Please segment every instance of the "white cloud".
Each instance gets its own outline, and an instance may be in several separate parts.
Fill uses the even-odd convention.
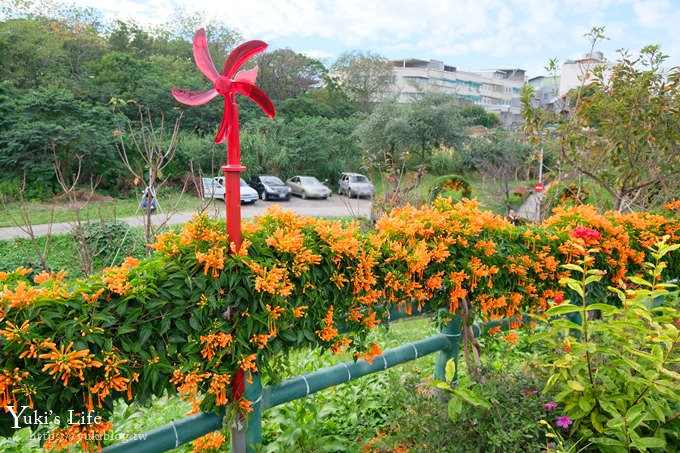
[[[663,50],[677,52],[680,48],[680,39],[674,30],[680,19],[680,5],[673,0],[368,0],[221,0],[176,0],[172,3],[164,0],[126,1],[114,9],[109,0],[76,0],[80,4],[87,4],[113,13],[131,15],[140,23],[161,23],[168,19],[177,5],[189,11],[204,11],[241,32],[245,39],[262,39],[271,43],[296,42],[293,50],[327,60],[342,52],[356,49],[368,50],[393,58],[437,58],[455,66],[477,69],[498,63],[507,66],[524,67],[553,57],[562,60],[577,57],[588,51],[588,40],[582,36],[594,26],[605,26],[612,43],[605,46],[608,54],[620,46],[637,50],[643,45],[658,42],[662,44]]]

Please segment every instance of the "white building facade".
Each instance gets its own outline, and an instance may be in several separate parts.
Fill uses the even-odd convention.
[[[498,69],[476,72],[459,71],[454,67],[435,60],[403,59],[405,60],[393,60],[395,79],[388,95],[397,95],[399,100],[403,102],[408,102],[424,92],[436,91],[453,95],[472,104],[482,106],[486,111],[497,113],[504,125],[518,124],[522,122],[520,113],[521,107],[519,94],[522,87],[526,82],[525,70],[519,69]]]

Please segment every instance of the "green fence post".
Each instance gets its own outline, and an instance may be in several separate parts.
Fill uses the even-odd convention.
[[[245,382],[245,398],[251,402],[252,411],[248,416],[246,422],[246,453],[252,453],[256,450],[254,447],[262,443],[262,397],[263,391],[259,372],[252,374],[252,383]]]
[[[252,410],[245,418],[237,417],[233,422],[231,427],[232,453],[254,453],[256,446],[262,443],[262,390],[261,379],[258,373],[251,373],[252,383],[245,382],[244,398],[251,403]]]
[[[457,315],[447,323],[444,327],[440,329],[440,333],[448,338],[450,345],[447,349],[437,352],[435,358],[434,379],[444,381],[446,381],[446,365],[449,360],[453,359],[457,365],[459,349],[459,342],[461,334],[461,319],[459,315]],[[447,311],[440,311],[440,315],[448,315]],[[457,377],[457,372],[454,379],[454,381]]]

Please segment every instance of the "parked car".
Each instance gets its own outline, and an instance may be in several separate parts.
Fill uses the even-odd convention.
[[[325,199],[331,196],[332,192],[330,189],[315,177],[311,176],[294,176],[286,181],[286,184],[291,188],[292,194],[300,196],[304,199],[311,198],[321,198]]]
[[[249,180],[249,185],[255,189],[262,200],[283,200],[288,201],[291,196],[291,188],[286,185],[281,179],[275,176],[267,175],[260,175],[254,176]]]
[[[375,188],[368,178],[364,175],[350,172],[345,172],[341,174],[338,185],[338,194],[344,194],[351,198],[354,197],[362,197],[364,196],[371,197],[375,195]]]
[[[202,178],[203,192],[204,198],[214,198],[224,200],[226,191],[224,183],[224,176],[209,178]],[[241,203],[255,203],[259,196],[257,192],[251,187],[240,177],[240,199]]]

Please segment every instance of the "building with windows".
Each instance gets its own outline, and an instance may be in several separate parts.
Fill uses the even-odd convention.
[[[534,88],[534,96],[533,103],[534,107],[539,107],[554,111],[560,111],[560,107],[562,103],[559,94],[560,80],[561,80],[560,76],[537,76],[528,80],[528,84]]]
[[[522,87],[526,82],[525,70],[519,69],[498,69],[475,72],[458,71],[456,67],[447,65],[440,61],[434,60],[405,59],[392,61],[394,68],[394,82],[388,95],[396,95],[400,101],[407,102],[423,92],[434,91],[451,94],[467,102],[481,106],[487,111],[497,113],[503,125],[510,125],[522,122],[520,113],[521,109],[519,94]]]
[[[588,83],[586,80],[588,76],[595,67],[601,65],[607,65],[603,52],[596,51],[591,53],[584,54],[581,58],[574,60],[567,60],[562,64],[561,71],[559,89],[559,96],[564,97],[568,95],[570,91],[584,84]]]

